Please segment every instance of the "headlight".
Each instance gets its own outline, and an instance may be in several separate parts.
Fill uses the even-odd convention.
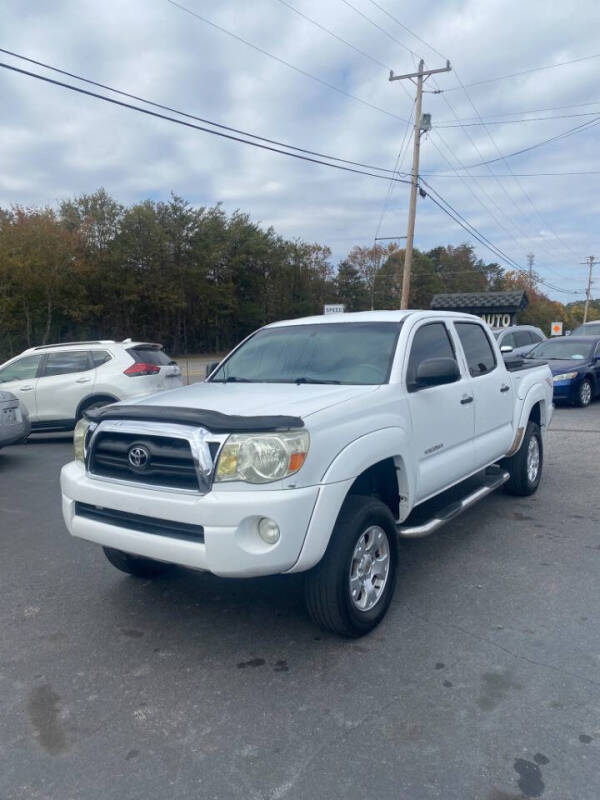
[[[571,380],[577,377],[578,373],[576,372],[567,372],[569,373],[564,373],[553,376],[553,382]]]
[[[74,457],[76,461],[85,462],[85,451],[84,447],[86,434],[91,424],[87,419],[83,418],[77,422],[74,431],[73,439],[74,453]]]
[[[229,437],[221,450],[215,474],[215,481],[242,481],[250,483],[266,483],[282,479],[298,471],[304,463],[309,447],[310,438],[307,431],[289,432],[258,434],[234,434]]]

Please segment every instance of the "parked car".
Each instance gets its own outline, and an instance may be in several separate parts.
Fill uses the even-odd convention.
[[[74,342],[34,347],[0,366],[0,387],[16,394],[27,409],[33,430],[71,430],[84,411],[114,402],[182,386],[183,382],[179,367],[164,351],[160,344],[126,341],[121,342],[109,341]]]
[[[494,329],[493,332],[502,353],[510,353],[517,356],[524,355],[532,349],[532,347],[547,339],[544,333],[537,327],[526,325],[519,325],[498,329]]]
[[[23,441],[30,434],[30,422],[26,408],[20,403],[17,397],[9,392],[5,391],[0,391],[0,448]]]
[[[586,407],[600,392],[600,336],[578,336],[572,335],[568,337],[558,337],[537,345],[526,358],[541,359],[548,361],[553,374],[554,400],[573,403],[581,407]]]
[[[510,372],[486,324],[473,315],[431,311],[393,311],[330,315],[271,324],[252,334],[223,361],[204,382],[137,402],[88,411],[74,431],[75,460],[61,469],[62,509],[70,534],[102,545],[108,559],[118,570],[150,578],[177,564],[232,578],[307,571],[305,597],[310,614],[319,625],[344,635],[359,636],[371,630],[384,616],[395,588],[397,537],[424,537],[503,484],[511,494],[526,496],[536,491],[543,471],[543,436],[552,416],[552,380],[548,365],[516,360]]]
[[[600,321],[591,321],[583,324],[573,330],[570,335],[575,336],[600,336]]]

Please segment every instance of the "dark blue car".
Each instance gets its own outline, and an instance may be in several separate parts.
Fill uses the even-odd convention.
[[[570,402],[582,407],[588,406],[594,397],[600,395],[600,336],[570,336],[547,340],[534,347],[525,357],[547,361],[552,371],[554,385],[553,398],[555,402]]]

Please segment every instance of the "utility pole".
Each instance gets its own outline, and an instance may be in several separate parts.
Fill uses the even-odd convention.
[[[418,72],[395,76],[392,70],[388,81],[410,79],[416,86],[415,116],[410,198],[406,246],[402,282],[401,309],[408,308],[412,262],[419,171],[420,139],[422,132],[430,130],[430,117],[426,120],[422,119],[422,101],[423,85],[427,78],[434,74],[451,71],[450,61],[445,62],[447,67],[429,70],[424,70],[424,62],[422,58],[419,63]]]
[[[595,260],[595,256],[591,255],[585,261],[580,263],[589,265],[589,269],[588,280],[584,310],[583,323],[587,322],[588,311],[590,299],[592,282],[592,277],[593,267]]]

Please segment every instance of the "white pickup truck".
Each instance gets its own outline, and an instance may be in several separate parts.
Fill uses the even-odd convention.
[[[511,494],[530,495],[537,490],[543,468],[543,437],[552,417],[552,376],[547,364],[515,360],[507,368],[489,328],[477,317],[457,313],[421,311],[381,311],[307,318],[270,324],[250,336],[210,372],[205,382],[157,394],[133,404],[116,404],[88,413],[74,431],[75,460],[61,470],[63,514],[68,530],[74,536],[102,545],[109,561],[122,571],[145,578],[160,575],[173,563],[230,577],[306,572],[306,602],[310,615],[320,626],[347,636],[359,636],[371,630],[384,616],[394,592],[398,537],[425,537],[501,485]]]

